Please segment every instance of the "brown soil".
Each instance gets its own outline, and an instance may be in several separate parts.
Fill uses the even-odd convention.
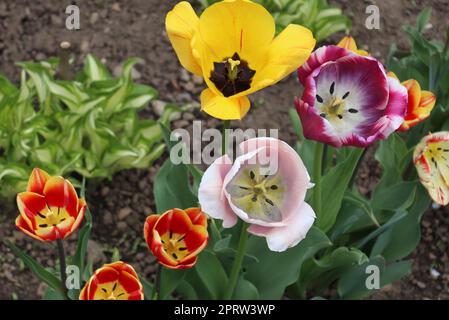
[[[164,32],[164,14],[178,1],[135,0],[71,1],[81,8],[81,30],[69,31],[64,28],[66,3],[55,0],[36,1],[16,0],[3,0],[0,4],[0,72],[13,80],[18,81],[19,72],[13,63],[24,60],[41,60],[56,55],[60,41],[71,41],[76,64],[78,67],[87,53],[92,53],[103,60],[113,71],[127,57],[136,56],[144,59],[144,63],[138,67],[137,81],[152,85],[160,91],[160,100],[179,103],[197,102],[203,83],[182,71]],[[140,274],[151,280],[154,268],[154,261],[143,243],[142,230],[145,217],[155,209],[152,194],[152,180],[160,162],[148,170],[131,170],[117,174],[112,181],[106,181],[96,186],[90,184],[88,198],[94,217],[94,230],[89,252],[95,258],[98,265],[106,261],[114,248],[118,248],[124,259],[134,265]],[[425,215],[422,225],[423,238],[417,250],[412,255],[415,261],[412,275],[380,291],[375,297],[382,299],[448,299],[449,267],[447,251],[448,231],[448,213],[437,209]],[[401,26],[415,23],[416,17],[422,8],[429,6],[434,7],[434,14],[428,31],[432,36],[443,35],[449,22],[449,7],[444,0],[415,1],[401,0],[371,1],[379,6],[381,15],[381,30],[366,30],[364,24],[367,1],[331,0],[353,18],[353,34],[360,45],[384,60],[392,43],[397,41],[399,48],[406,49],[408,45]],[[292,97],[301,92],[294,75],[275,86],[253,96],[260,107],[251,111],[244,121],[233,122],[233,126],[245,128],[280,128],[280,138],[292,143],[295,139],[293,130],[289,123],[288,110],[293,106]],[[5,246],[0,243],[0,299],[31,299],[40,298],[44,288]],[[14,240],[19,247],[24,248],[45,265],[54,266],[55,250],[50,245],[37,243],[14,229],[14,211],[2,210],[9,213],[0,217],[0,237]],[[367,193],[373,187],[378,166],[371,156],[361,168],[361,186]],[[220,122],[206,116],[197,109],[191,113],[187,113],[174,123],[174,127],[189,127],[192,119],[203,119],[206,127],[220,127]],[[155,116],[152,108],[157,102],[145,110],[142,115],[148,117]],[[76,235],[68,243],[68,251],[73,252]],[[339,35],[332,37],[332,42],[340,39]]]

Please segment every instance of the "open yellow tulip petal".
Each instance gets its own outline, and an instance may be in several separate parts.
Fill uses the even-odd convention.
[[[202,75],[201,67],[193,55],[191,44],[192,39],[198,27],[199,19],[191,6],[188,2],[184,1],[176,5],[173,10],[168,13],[166,17],[166,28],[167,34],[182,66],[190,72],[198,75]]]
[[[214,92],[209,89],[205,89],[201,94],[201,100],[202,110],[214,117],[219,119],[226,120],[232,120],[239,119],[243,118],[248,111],[250,107],[250,103],[249,99],[245,96],[241,97],[229,98],[214,94]]]

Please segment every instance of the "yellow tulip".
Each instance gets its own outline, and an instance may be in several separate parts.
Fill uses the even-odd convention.
[[[362,56],[369,56],[369,54],[367,51],[358,49],[357,45],[354,38],[351,36],[346,36],[336,45],[339,47],[341,47],[353,52]]]
[[[198,17],[189,3],[185,1],[178,3],[166,16],[166,28],[168,36],[182,66],[190,72],[203,77],[208,87],[201,93],[201,102],[202,110],[212,116],[224,120],[242,119],[250,108],[250,102],[247,96],[259,90],[276,83],[294,71],[308,59],[316,43],[311,31],[304,27],[292,24],[287,27],[275,38],[275,22],[272,16],[263,6],[248,0],[226,0],[214,4],[209,7]]]

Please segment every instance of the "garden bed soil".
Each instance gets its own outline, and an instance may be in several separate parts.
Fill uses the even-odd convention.
[[[75,66],[79,67],[86,54],[91,53],[103,60],[114,73],[120,72],[119,64],[128,57],[136,56],[144,60],[134,75],[136,81],[152,85],[160,92],[159,100],[141,112],[141,117],[155,117],[157,107],[165,102],[188,103],[198,106],[199,93],[204,85],[201,80],[182,71],[164,32],[164,16],[177,1],[140,0],[102,1],[73,1],[45,0],[37,1],[15,0],[3,0],[0,4],[0,72],[16,82],[19,78],[19,71],[14,62],[26,60],[42,60],[56,55],[60,41],[71,41]],[[147,170],[129,170],[116,174],[112,180],[88,185],[88,200],[93,214],[94,224],[92,240],[89,245],[89,254],[95,261],[97,266],[109,260],[115,249],[119,250],[122,259],[134,265],[139,274],[151,280],[155,269],[155,262],[146,248],[142,234],[143,225],[146,216],[155,210],[152,189],[153,178],[162,161]],[[423,8],[430,6],[435,9],[427,32],[432,36],[443,35],[449,22],[449,7],[444,0],[420,1],[397,0],[368,1],[331,0],[335,4],[340,5],[353,20],[353,33],[360,46],[383,60],[387,56],[390,44],[397,42],[399,49],[407,49],[408,45],[402,26],[415,23],[416,17]],[[449,299],[449,284],[448,239],[449,213],[443,209],[427,211],[422,222],[422,241],[410,258],[415,259],[411,275],[377,292],[373,297],[380,299]],[[243,121],[234,121],[232,126],[243,128],[279,128],[279,137],[290,143],[296,141],[293,129],[289,124],[288,110],[292,107],[292,97],[301,93],[295,77],[291,76],[279,84],[253,96],[259,108],[253,108]],[[45,288],[4,245],[0,243],[0,299],[32,299],[41,298]],[[55,263],[55,249],[50,245],[32,240],[15,229],[14,222],[16,214],[13,201],[0,204],[0,234],[3,239],[10,239],[45,265],[52,267]],[[380,168],[369,151],[357,179],[360,190],[366,194],[375,186]],[[193,119],[203,120],[203,127],[220,127],[220,122],[205,115],[197,108],[175,121],[173,127],[189,128]],[[65,30],[65,8],[69,3],[77,4],[81,12],[81,29],[77,31]],[[365,25],[365,7],[370,4],[375,4],[380,8],[381,30],[366,30]],[[67,241],[67,252],[73,252],[76,240],[76,234]],[[342,35],[337,35],[330,40],[337,41]]]

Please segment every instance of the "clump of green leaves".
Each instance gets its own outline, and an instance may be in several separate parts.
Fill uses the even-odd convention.
[[[392,45],[388,61],[388,68],[397,74],[400,79],[404,80],[412,78],[417,80],[423,89],[432,91],[437,97],[436,105],[431,114],[431,122],[427,121],[417,126],[417,130],[422,133],[429,131],[449,130],[449,27],[447,31],[444,43],[433,39],[427,39],[424,34],[431,15],[431,10],[430,8],[423,11],[419,16],[416,26],[408,26],[404,29],[408,35],[411,46],[410,52],[400,52],[395,45]]]
[[[22,69],[19,88],[0,75],[0,196],[8,196],[24,189],[29,175],[33,167],[39,167],[55,175],[68,175],[75,172],[87,178],[106,178],[120,170],[131,168],[146,168],[163,153],[164,146],[158,121],[149,119],[140,119],[136,113],[156,97],[157,91],[150,86],[134,83],[131,75],[133,67],[139,59],[130,59],[123,64],[120,77],[113,77],[104,65],[90,54],[85,58],[83,70],[77,74],[73,81],[56,80],[58,60],[54,59],[43,62],[23,62],[18,64]],[[168,123],[170,110],[167,110],[159,121]]]
[[[349,18],[343,15],[341,9],[330,6],[326,0],[255,0],[264,6],[267,10],[271,12],[275,19],[277,32],[281,31],[287,26],[292,23],[302,25],[310,29],[313,33],[317,41],[319,42],[338,32],[344,31],[348,32],[351,27],[351,22]],[[216,2],[219,0],[198,0],[204,9]]]
[[[358,165],[363,158],[363,148],[328,148],[323,159],[322,197],[323,209],[304,239],[297,245],[281,253],[269,251],[265,238],[254,236],[249,237],[240,275],[233,299],[280,299],[286,295],[292,298],[321,298],[360,299],[375,293],[378,288],[398,280],[410,273],[413,261],[408,258],[420,241],[420,223],[423,213],[428,209],[431,202],[424,187],[413,177],[405,179],[407,167],[411,162],[412,147],[407,147],[406,142],[399,134],[393,134],[387,140],[379,142],[375,157],[383,169],[378,185],[370,194],[364,195],[359,192],[354,178],[357,172]],[[225,288],[238,247],[238,243],[242,222],[233,228],[223,229],[220,222],[211,220],[209,224],[209,246],[199,255],[195,268],[184,270],[162,269],[161,299],[169,299],[174,291],[185,299],[219,299],[223,297]],[[189,207],[197,205],[197,189],[202,173],[191,164],[172,164],[168,158],[155,178],[154,193],[157,211],[162,212],[172,207]],[[307,168],[313,168],[313,150],[318,143],[304,138],[299,117],[296,110],[291,109],[290,116],[299,139],[296,148]],[[169,143],[169,131],[165,128],[164,135]],[[314,191],[312,187],[307,196],[311,198]]]

